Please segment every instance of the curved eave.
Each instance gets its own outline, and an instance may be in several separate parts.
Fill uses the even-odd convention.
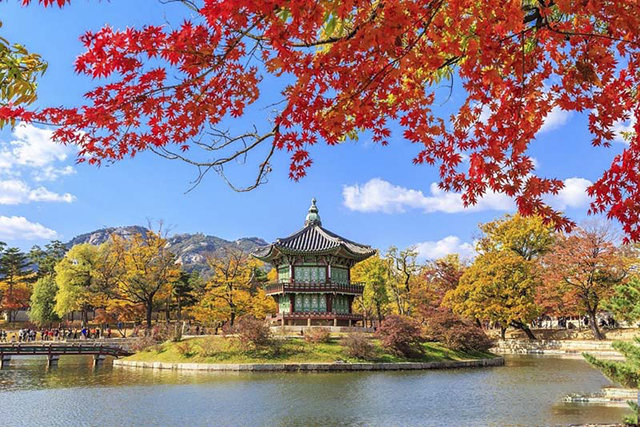
[[[341,244],[335,247],[327,249],[315,251],[297,251],[275,244],[271,244],[269,251],[264,255],[260,255],[255,253],[251,254],[256,258],[264,262],[271,262],[282,255],[301,256],[316,256],[333,255],[354,260],[358,262],[365,260],[377,252],[373,249],[365,253],[358,253],[351,250],[345,245]]]

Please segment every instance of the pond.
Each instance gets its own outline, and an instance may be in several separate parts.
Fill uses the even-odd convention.
[[[611,383],[581,360],[541,356],[508,356],[504,367],[439,371],[323,373],[225,373],[157,371],[106,366],[93,370],[90,358],[70,357],[61,359],[60,366],[49,369],[43,359],[14,359],[10,367],[0,371],[0,419],[3,425],[45,425],[49,426],[90,425],[181,425],[198,426],[221,425],[395,425],[556,425],[619,422],[628,411],[625,407],[610,407],[561,402],[562,397],[571,392],[596,392]]]

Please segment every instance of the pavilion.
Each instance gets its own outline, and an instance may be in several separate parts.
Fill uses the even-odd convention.
[[[274,319],[279,325],[334,326],[353,326],[355,322],[362,321],[363,317],[353,312],[353,302],[356,297],[362,295],[364,288],[362,284],[351,282],[350,269],[357,263],[375,254],[375,250],[368,246],[353,242],[323,228],[316,204],[316,200],[312,198],[312,203],[302,229],[287,237],[278,239],[271,245],[261,248],[254,252],[253,256],[272,265],[277,271],[278,281],[265,286],[266,293],[274,298],[278,306],[278,311]]]

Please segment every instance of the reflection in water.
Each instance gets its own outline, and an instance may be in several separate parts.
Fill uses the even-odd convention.
[[[540,425],[618,422],[627,410],[622,408],[562,403],[561,398],[570,392],[596,392],[609,383],[602,375],[580,360],[530,356],[508,357],[507,367],[443,371],[331,373],[228,373],[180,372],[104,367],[93,369],[90,357],[64,357],[57,368],[48,369],[42,359],[14,359],[11,368],[0,371],[0,419],[3,425],[241,425],[486,425]]]

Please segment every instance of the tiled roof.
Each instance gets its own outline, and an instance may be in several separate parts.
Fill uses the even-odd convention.
[[[266,258],[270,256],[274,248],[284,253],[304,254],[325,253],[330,253],[342,247],[352,254],[358,259],[364,259],[374,254],[376,251],[369,246],[363,245],[353,242],[325,229],[316,223],[310,223],[302,229],[288,237],[278,239],[270,246],[259,249],[253,254],[259,258]]]

